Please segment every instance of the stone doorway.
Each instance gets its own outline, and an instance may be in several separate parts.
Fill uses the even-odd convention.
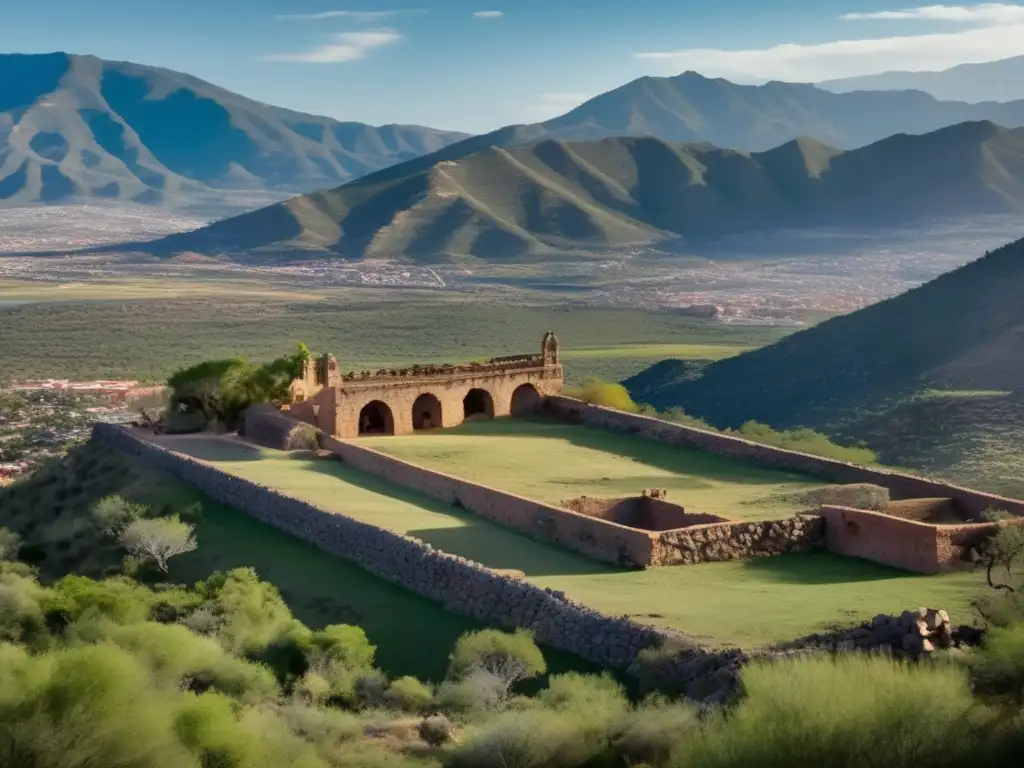
[[[380,401],[372,401],[362,408],[359,417],[359,435],[394,435],[394,421],[392,412],[388,405]]]
[[[488,391],[481,389],[471,389],[465,397],[463,402],[464,408],[464,419],[469,420],[492,419],[494,416],[494,408],[493,399]]]
[[[416,398],[412,407],[412,421],[414,430],[421,430],[442,427],[442,408],[440,400],[432,394],[425,393]]]

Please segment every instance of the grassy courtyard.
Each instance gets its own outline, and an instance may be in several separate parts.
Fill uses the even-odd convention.
[[[520,569],[535,584],[556,589],[609,614],[627,614],[639,620],[676,628],[709,641],[754,646],[791,638],[820,629],[833,622],[845,623],[921,605],[944,607],[958,620],[967,621],[969,601],[982,584],[977,573],[963,573],[933,577],[914,575],[858,560],[819,554],[631,572],[607,566],[533,540],[485,520],[346,467],[333,460],[302,458],[223,439],[176,437],[162,440],[173,448],[213,462],[227,471],[277,488],[343,514],[422,539],[443,550],[468,557],[492,567]]]
[[[429,431],[406,436],[364,438],[360,443],[405,460],[479,483],[551,503],[583,495],[609,497],[638,494],[643,488],[661,488],[669,490],[669,500],[691,511],[713,513],[734,519],[761,519],[787,516],[807,508],[797,500],[801,492],[822,486],[822,482],[801,475],[763,469],[738,460],[589,427],[537,420],[506,419],[468,422],[455,429]]]

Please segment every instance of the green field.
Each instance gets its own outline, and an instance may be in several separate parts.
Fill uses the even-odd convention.
[[[468,422],[455,429],[438,430],[406,436],[363,438],[360,443],[402,459],[486,485],[555,504],[582,495],[611,497],[638,494],[645,488],[667,488],[670,500],[691,511],[717,514],[734,519],[759,519],[785,517],[808,507],[793,497],[806,490],[820,487],[822,482],[805,476],[760,468],[743,462],[695,450],[593,428],[538,420],[506,419]]]
[[[305,341],[313,350],[335,353],[345,370],[399,366],[419,362],[454,362],[537,351],[544,332],[551,329],[559,336],[570,382],[593,376],[615,381],[637,373],[666,355],[699,358],[718,358],[779,339],[786,331],[768,328],[738,328],[657,311],[564,306],[551,303],[498,304],[465,294],[377,289],[334,289],[318,294],[275,292],[262,283],[236,287],[236,294],[221,287],[197,283],[186,298],[173,298],[183,289],[176,283],[169,285],[164,298],[127,298],[144,289],[154,295],[158,286],[119,286],[106,292],[90,288],[89,293],[104,300],[31,302],[0,309],[0,378],[135,378],[162,381],[177,368],[207,359],[245,355],[255,360],[268,360],[291,351],[297,341]],[[26,290],[0,287],[0,301],[25,299]]]
[[[946,607],[957,620],[968,621],[969,601],[980,587],[978,574],[964,573],[932,577],[914,575],[862,561],[823,553],[640,571],[625,570],[598,563],[551,545],[537,542],[474,515],[431,500],[328,459],[314,460],[215,438],[164,437],[164,443],[215,463],[227,472],[269,485],[346,515],[422,539],[443,550],[475,559],[491,567],[519,569],[534,584],[559,590],[599,610],[681,630],[711,642],[758,646],[816,631],[834,622],[847,623],[924,604]]]

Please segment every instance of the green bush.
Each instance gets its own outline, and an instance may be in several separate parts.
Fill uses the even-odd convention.
[[[4,527],[0,527],[0,561],[13,561],[17,560],[21,545],[21,537],[17,534]]]
[[[591,764],[606,750],[607,739],[593,739],[593,730],[586,727],[581,716],[575,712],[552,713],[544,710],[507,711],[496,716],[452,751],[450,765],[456,768],[569,768]]]
[[[225,573],[217,573],[196,585],[196,591],[222,621],[217,636],[226,649],[234,653],[249,654],[258,654],[297,624],[276,587],[260,580],[252,568],[239,568]]]
[[[886,657],[849,654],[832,657],[819,655],[749,666],[741,673],[745,697],[729,714],[720,716],[679,746],[673,764],[677,768],[830,766],[836,768],[882,765],[898,768],[925,765],[977,765],[971,760],[979,746],[979,707],[971,696],[966,674],[954,667],[903,664]]]
[[[434,693],[430,686],[410,676],[405,676],[392,681],[384,695],[384,701],[389,707],[402,711],[419,714],[427,713],[434,703]]]
[[[975,651],[969,658],[968,665],[976,687],[979,692],[1011,697],[1015,701],[1024,703],[1024,624],[1019,623],[1004,627],[990,627],[986,633],[983,646]]]
[[[685,703],[655,697],[646,700],[620,718],[612,734],[612,752],[624,766],[644,765],[657,766],[667,765],[675,748],[688,740],[699,731],[701,720],[696,708]]]
[[[575,398],[587,403],[633,413],[640,413],[640,408],[632,399],[625,387],[621,384],[605,382],[595,379],[588,379],[579,386],[567,388],[564,393],[568,396]]]
[[[450,658],[449,675],[456,679],[464,678],[471,673],[479,670],[487,673],[503,683],[507,694],[515,683],[546,672],[546,663],[542,653],[534,641],[532,633],[524,629],[518,629],[511,633],[489,629],[463,634],[457,641]]]

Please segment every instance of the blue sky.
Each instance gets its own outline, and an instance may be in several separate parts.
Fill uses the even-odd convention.
[[[925,6],[882,0],[429,0],[393,3],[375,0],[0,0],[0,52],[70,51],[182,70],[262,101],[305,111],[376,124],[402,121],[480,133],[510,123],[538,121],[560,114],[583,100],[643,75],[671,75],[690,69],[747,83],[775,79],[810,81],[897,69],[933,69],[1024,54],[1024,2]]]

